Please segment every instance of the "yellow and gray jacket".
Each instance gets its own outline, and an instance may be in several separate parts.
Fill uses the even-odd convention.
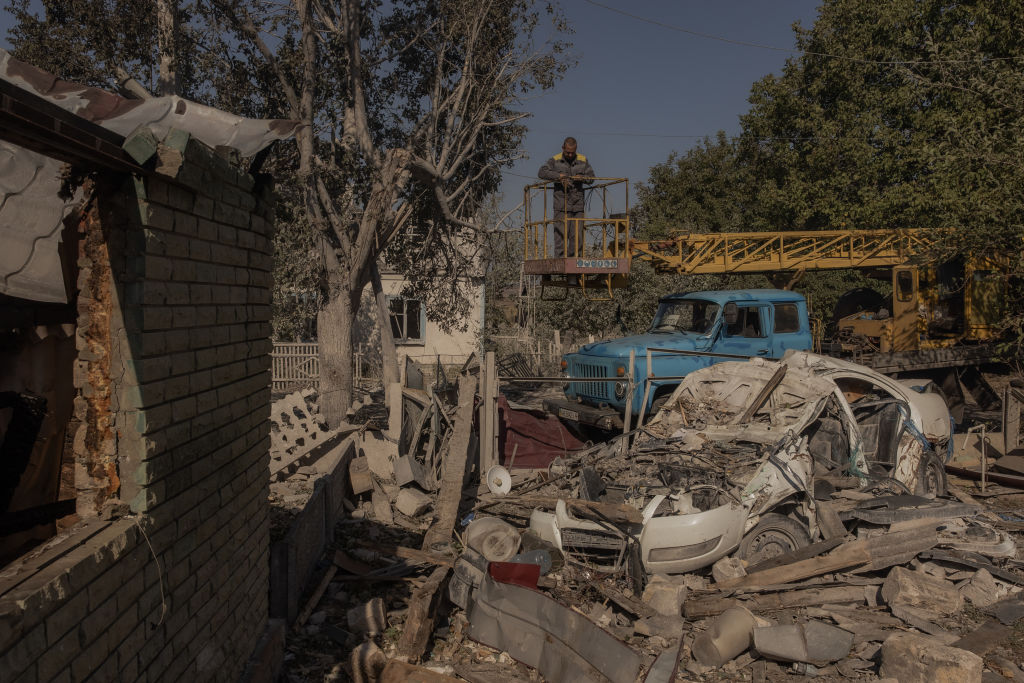
[[[593,178],[596,174],[585,156],[577,153],[574,160],[571,164],[563,158],[563,154],[559,153],[546,161],[539,171],[538,176],[544,180],[558,180],[560,173],[586,178]],[[561,183],[555,183],[554,194],[554,211],[582,212],[584,208],[584,181],[577,180],[570,183],[565,189]]]

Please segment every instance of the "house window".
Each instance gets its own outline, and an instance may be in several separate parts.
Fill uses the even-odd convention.
[[[391,327],[395,342],[399,344],[423,344],[425,340],[425,310],[420,300],[397,297],[392,297],[389,302]]]

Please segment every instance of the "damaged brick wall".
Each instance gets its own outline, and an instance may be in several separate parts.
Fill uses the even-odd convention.
[[[79,223],[78,330],[76,342],[78,355],[75,365],[75,384],[77,391],[74,407],[79,424],[73,440],[78,513],[82,517],[96,516],[106,501],[118,492],[119,484],[116,462],[116,436],[113,425],[111,365],[113,352],[112,331],[121,320],[116,305],[110,252],[116,245],[111,243],[112,233],[123,242],[123,225],[116,228],[101,221],[94,194],[96,188],[90,183],[86,188],[86,195],[94,198],[85,205]]]
[[[84,423],[74,439],[82,526],[64,540],[24,558],[0,572],[0,680],[237,680],[267,623],[270,348],[271,194],[219,155],[174,130],[157,150],[159,175],[140,180],[101,178],[83,224],[80,288],[76,411]]]

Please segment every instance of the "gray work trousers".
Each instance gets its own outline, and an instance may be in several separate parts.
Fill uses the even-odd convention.
[[[576,254],[577,225],[582,226],[582,221],[574,221],[570,219],[584,217],[584,211],[575,211],[560,209],[554,211],[554,223],[553,227],[554,241],[554,249],[550,257],[557,258],[574,258],[580,254]],[[582,251],[585,235],[581,228],[578,235],[580,251]]]

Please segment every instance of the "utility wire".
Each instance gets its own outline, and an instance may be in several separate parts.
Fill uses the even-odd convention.
[[[816,56],[864,64],[891,65],[917,65],[971,63],[998,61],[1013,61],[1024,59],[1024,57],[979,57],[974,59],[954,60],[875,60],[811,51],[800,50],[796,48],[786,48],[732,39],[712,34],[697,31],[677,26],[631,13],[593,0],[582,0],[588,4],[642,22],[675,31],[703,38],[735,45],[802,55],[807,56]]]

